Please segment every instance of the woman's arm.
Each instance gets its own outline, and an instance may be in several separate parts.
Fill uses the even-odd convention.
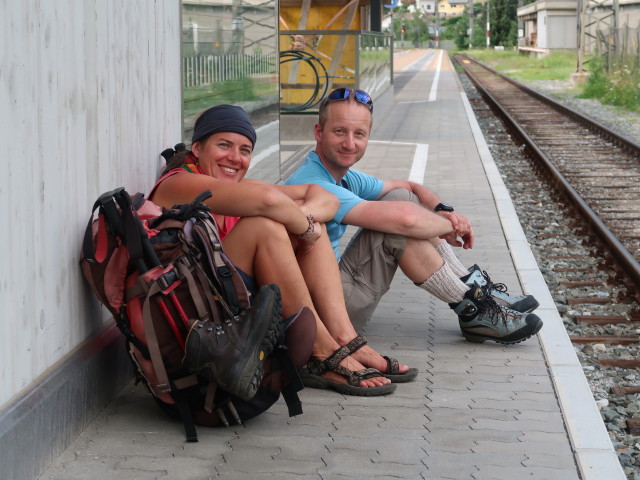
[[[289,233],[301,234],[308,230],[309,224],[305,212],[288,196],[273,185],[261,182],[248,181],[236,182],[222,181],[210,176],[193,174],[185,172],[176,174],[164,180],[156,189],[152,197],[152,201],[161,206],[169,208],[177,204],[191,203],[199,194],[206,190],[211,190],[212,196],[204,202],[211,208],[213,213],[223,215],[244,217],[255,216],[263,216],[283,224]]]
[[[272,185],[285,194],[299,205],[302,210],[307,214],[312,214],[317,221],[323,223],[332,219],[335,215],[340,205],[340,203],[337,197],[320,186],[313,184],[302,184],[298,185]],[[262,183],[255,180],[242,180],[255,183]]]

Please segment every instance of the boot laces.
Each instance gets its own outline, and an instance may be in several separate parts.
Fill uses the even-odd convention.
[[[491,324],[496,325],[501,321],[507,327],[510,319],[516,319],[518,315],[515,311],[501,305],[495,301],[491,295],[491,290],[494,284],[488,281],[486,285],[480,287],[483,293],[482,298],[478,300],[479,307],[491,316]]]
[[[502,293],[507,293],[508,289],[506,285],[503,283],[493,283],[490,278],[488,274],[485,270],[481,270],[480,272],[481,274],[484,278],[486,282],[486,287],[488,287],[489,291],[494,290],[498,291]]]

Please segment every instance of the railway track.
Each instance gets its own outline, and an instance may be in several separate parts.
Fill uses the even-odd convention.
[[[513,199],[526,235],[543,273],[585,372],[623,466],[629,478],[640,478],[640,446],[637,437],[640,433],[640,373],[640,266],[640,146],[537,92],[531,90],[464,56],[454,56],[454,61],[461,67],[480,95],[468,95],[484,132],[495,160]]]

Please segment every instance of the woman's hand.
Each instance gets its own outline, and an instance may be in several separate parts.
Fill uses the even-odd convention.
[[[309,236],[304,238],[294,237],[298,241],[294,245],[294,249],[296,252],[296,254],[305,253],[309,251],[314,247],[315,243],[320,237],[322,234],[322,224],[318,222],[314,222],[314,226],[313,233]]]

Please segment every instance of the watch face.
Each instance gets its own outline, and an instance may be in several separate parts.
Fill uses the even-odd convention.
[[[436,212],[441,211],[445,211],[450,212],[454,211],[454,208],[450,205],[444,203],[440,203],[435,207],[434,211]]]

